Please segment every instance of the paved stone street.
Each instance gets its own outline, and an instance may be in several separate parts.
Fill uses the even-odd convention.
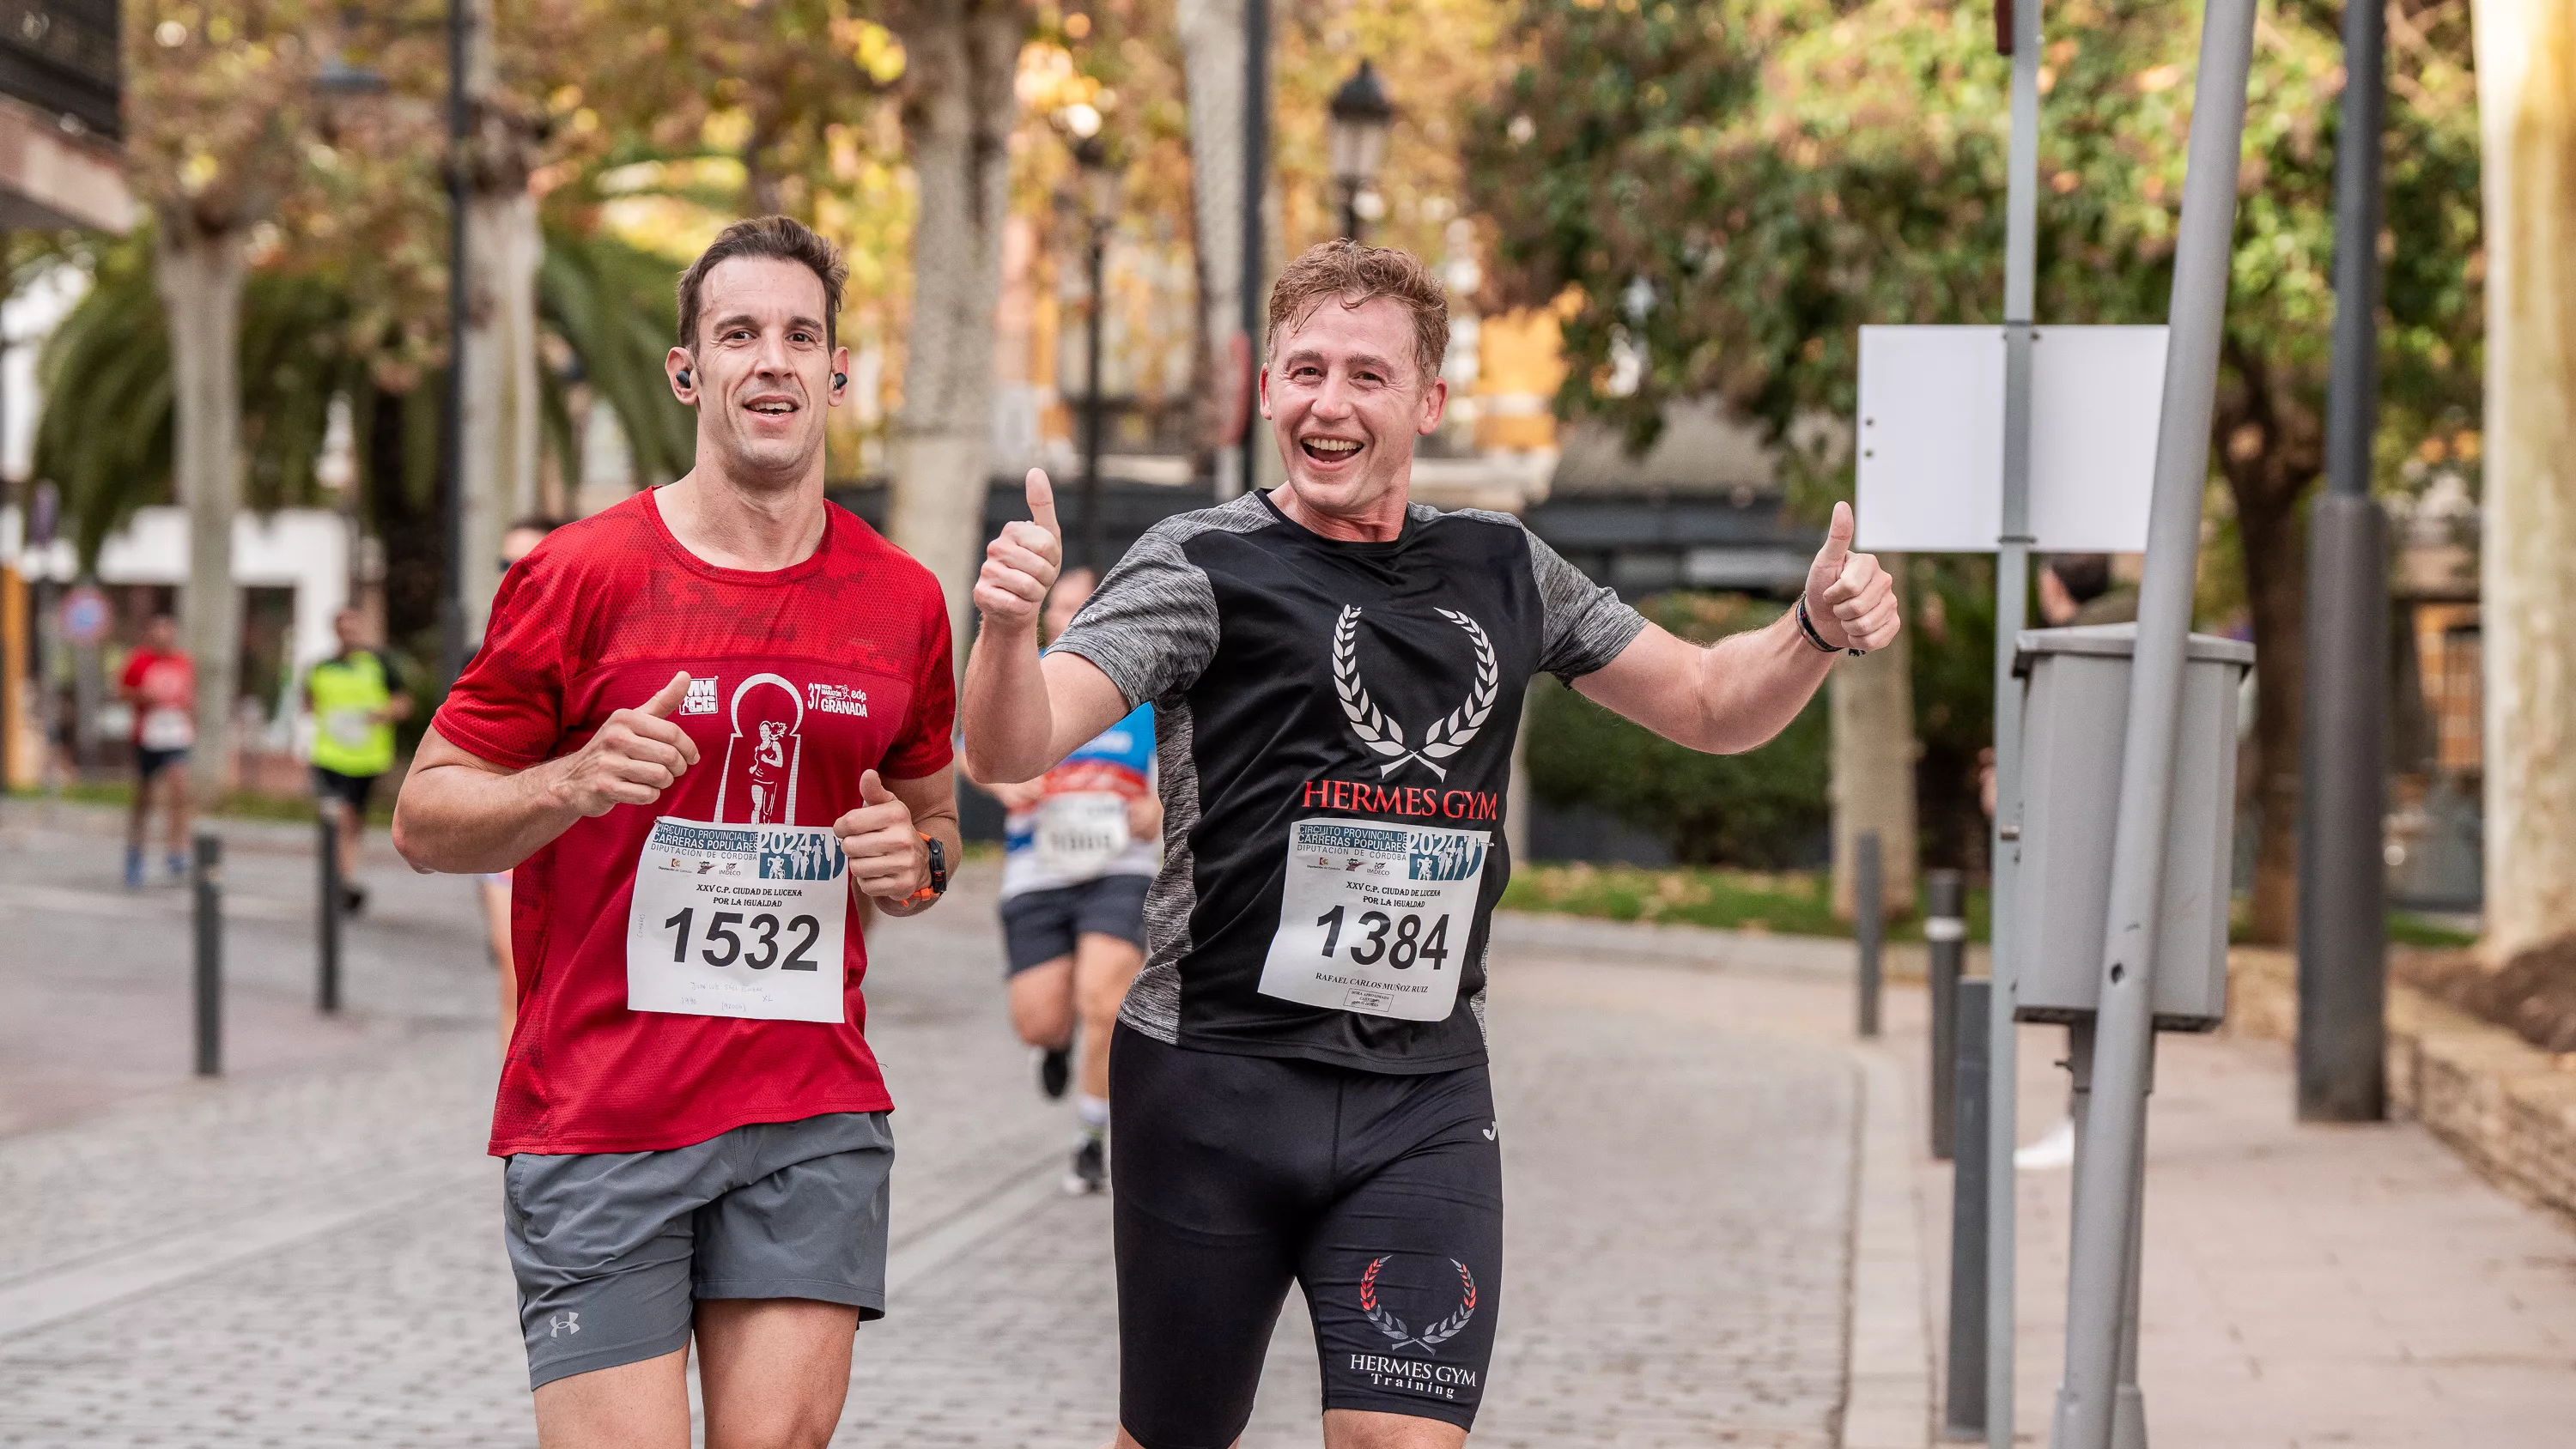
[[[186,925],[181,892],[122,893],[112,819],[12,805],[0,853],[0,1133],[0,1335],[0,1445],[523,1445],[534,1439],[497,1213],[497,1166],[480,1155],[494,1064],[491,993],[468,880],[408,876],[378,839],[365,877],[377,902],[351,932],[345,1021],[313,1018],[309,832],[230,824],[230,1077],[217,1084],[187,1079]],[[1834,1446],[1843,1402],[1863,1074],[1846,1045],[1847,990],[1814,976],[1736,975],[1599,959],[1548,946],[1498,949],[1493,1027],[1509,1200],[1510,1290],[1478,1444]],[[1002,1017],[989,868],[973,868],[930,917],[885,925],[873,942],[870,1027],[900,1105],[891,1315],[860,1334],[845,1444],[1098,1446],[1112,1427],[1116,1362],[1106,1203],[1059,1194],[1070,1112],[1040,1099]],[[1281,1324],[1248,1446],[1317,1444],[1313,1341],[1293,1299]]]

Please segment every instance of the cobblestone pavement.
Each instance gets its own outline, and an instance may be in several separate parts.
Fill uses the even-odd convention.
[[[218,1085],[184,1081],[184,914],[113,890],[114,838],[77,822],[0,831],[0,1011],[19,1013],[0,1043],[28,1042],[37,1064],[1,1072],[0,1196],[18,1209],[0,1223],[0,1445],[524,1445],[534,1438],[497,1216],[497,1166],[480,1156],[494,1063],[489,994],[467,881],[371,873],[380,904],[352,938],[347,1022],[310,1021],[309,860],[295,832],[242,832],[234,860],[232,925],[235,1022],[269,1017],[264,1057]],[[1478,1444],[1831,1446],[1841,1400],[1859,1075],[1837,1038],[1846,1000],[1828,984],[1578,960],[1554,951],[1498,954],[1493,1026],[1507,1181],[1510,1290]],[[1112,1428],[1116,1362],[1106,1203],[1057,1191],[1070,1114],[1039,1099],[1003,1022],[988,868],[969,868],[954,899],[921,921],[888,923],[873,942],[870,1027],[899,1103],[891,1316],[861,1332],[842,1444],[1098,1446]],[[1302,1306],[1291,1298],[1246,1445],[1317,1444],[1315,1357]]]

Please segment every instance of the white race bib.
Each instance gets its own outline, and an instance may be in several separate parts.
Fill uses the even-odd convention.
[[[1033,834],[1041,863],[1051,873],[1074,881],[1096,878],[1129,844],[1126,798],[1106,791],[1049,795],[1039,805]]]
[[[1444,1021],[1454,1007],[1490,837],[1488,833],[1363,820],[1326,818],[1299,820],[1290,827],[1280,923],[1268,952],[1259,988],[1262,994],[1310,1005],[1416,1021]]]
[[[370,741],[375,726],[370,711],[358,708],[342,708],[326,712],[320,722],[320,727],[335,743],[352,750],[364,748]]]
[[[187,708],[163,706],[147,709],[143,716],[139,742],[143,748],[155,750],[185,749],[194,745],[194,720]]]
[[[630,1010],[770,1020],[844,1022],[844,956],[849,887],[844,853],[830,830],[816,826],[738,825],[658,818],[637,862],[626,946]]]

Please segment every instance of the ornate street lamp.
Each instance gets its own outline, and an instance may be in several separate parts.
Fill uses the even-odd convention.
[[[1079,562],[1097,573],[1106,569],[1099,462],[1103,416],[1102,339],[1105,310],[1104,264],[1106,240],[1115,226],[1120,206],[1121,171],[1101,137],[1098,112],[1086,104],[1068,108],[1064,127],[1076,137],[1070,150],[1081,179],[1086,239],[1087,311],[1085,331],[1085,394],[1082,407],[1081,480],[1082,513]]]
[[[1363,59],[1355,73],[1335,92],[1329,103],[1329,155],[1332,174],[1342,199],[1342,236],[1358,240],[1363,220],[1375,218],[1383,206],[1372,186],[1383,163],[1395,110],[1370,61]]]

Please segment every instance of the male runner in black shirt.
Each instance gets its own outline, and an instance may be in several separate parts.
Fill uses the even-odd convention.
[[[1284,487],[1164,521],[1139,542],[1042,658],[1036,616],[1062,555],[1048,481],[1030,474],[1031,523],[1012,523],[991,546],[974,594],[985,624],[966,676],[963,743],[975,779],[1031,779],[1140,703],[1155,705],[1166,857],[1147,903],[1149,958],[1123,1006],[1112,1062],[1118,1148],[1112,1161],[1121,1335],[1121,1449],[1221,1449],[1241,1434],[1288,1281],[1302,1283],[1316,1321],[1329,1449],[1455,1449],[1472,1423],[1491,1350],[1500,1277],[1500,1170],[1483,1032],[1487,924],[1509,871],[1502,812],[1524,684],[1541,669],[1663,736],[1705,751],[1746,751],[1766,741],[1800,712],[1840,650],[1882,648],[1900,627],[1889,580],[1870,555],[1850,553],[1851,514],[1841,505],[1797,607],[1778,623],[1701,650],[1655,628],[1503,514],[1408,504],[1414,440],[1439,425],[1447,322],[1443,289],[1409,255],[1340,241],[1312,249],[1283,272],[1271,295],[1261,409],[1288,464]]]

